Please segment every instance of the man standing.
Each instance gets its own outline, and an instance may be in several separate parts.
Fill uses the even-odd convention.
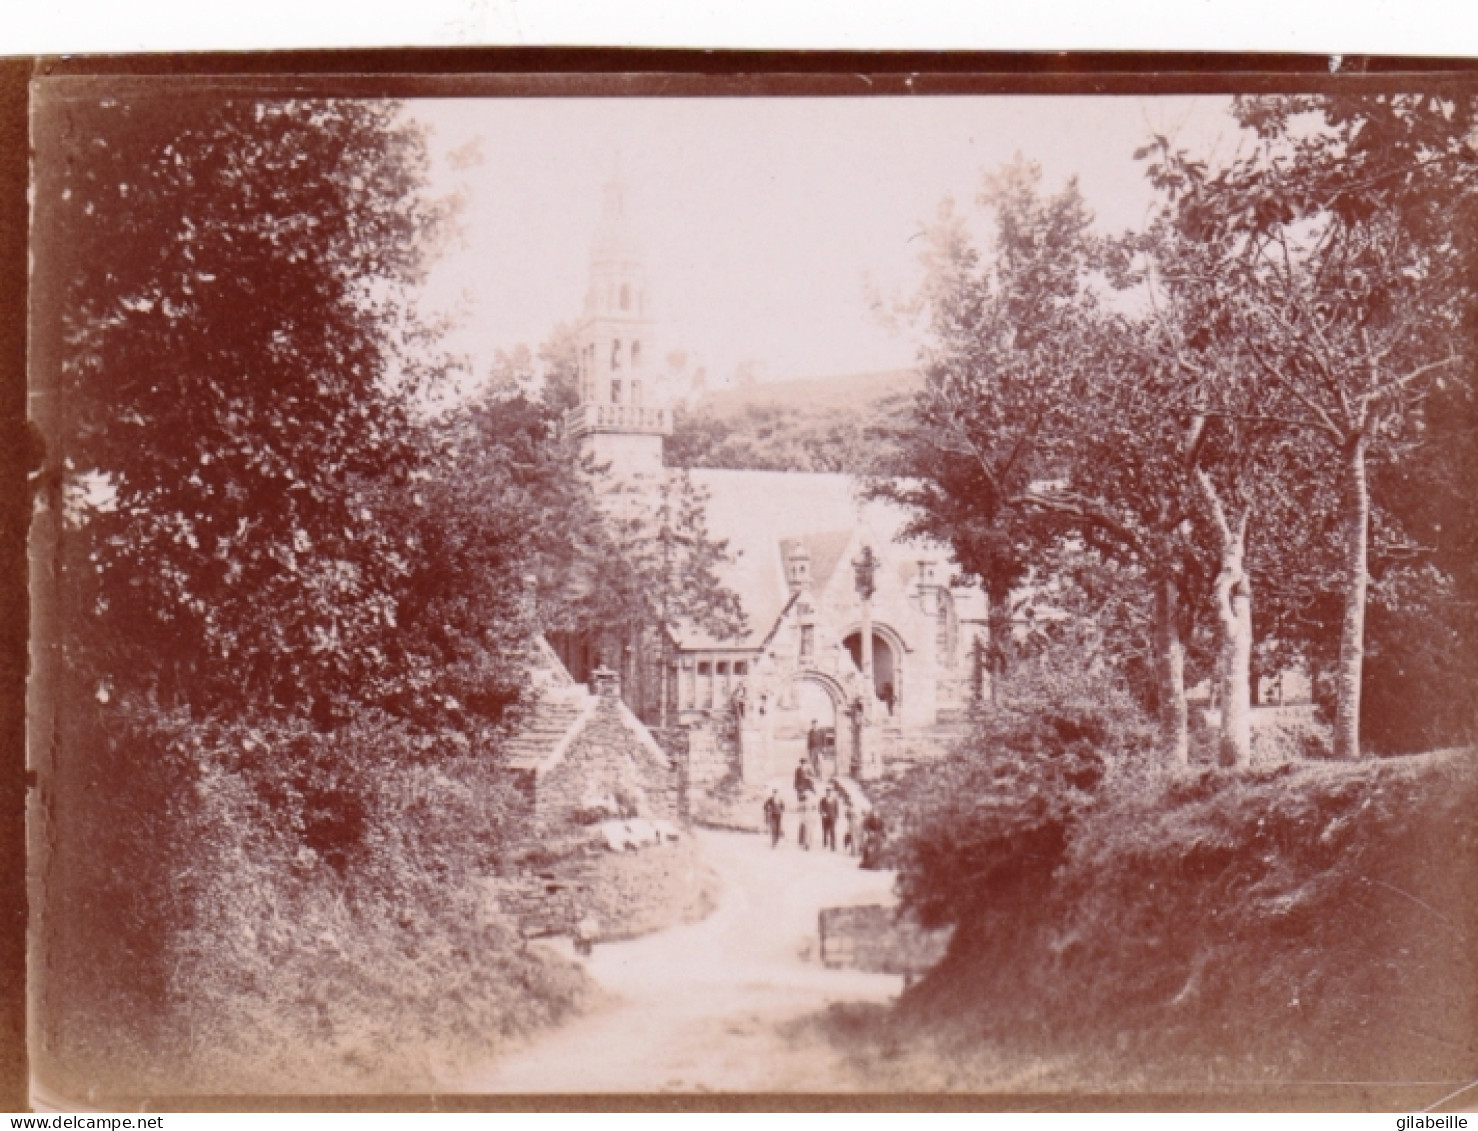
[[[880,856],[884,845],[885,827],[883,820],[875,809],[870,809],[864,819],[862,829],[862,858],[859,865],[864,869],[877,869],[881,867]]]
[[[771,836],[772,848],[776,847],[782,835],[782,824],[784,808],[784,804],[776,788],[772,788],[770,795],[764,804],[764,813],[767,826]]]
[[[822,830],[822,847],[828,849],[836,851],[836,825],[839,812],[839,806],[833,787],[829,786],[820,803],[820,815]]]
[[[815,788],[814,780],[807,760],[803,758],[798,764],[794,776],[794,786],[798,801],[803,801],[808,794],[814,792]]]

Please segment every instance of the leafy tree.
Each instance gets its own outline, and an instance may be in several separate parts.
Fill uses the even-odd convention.
[[[1343,559],[1340,568],[1343,602],[1338,659],[1335,756],[1358,756],[1371,520],[1369,462],[1408,435],[1432,393],[1456,371],[1466,266],[1450,219],[1465,208],[1478,167],[1472,159],[1473,106],[1466,97],[1377,96],[1350,98],[1265,98],[1240,101],[1236,113],[1261,139],[1254,151],[1214,174],[1182,155],[1167,152],[1153,172],[1174,197],[1184,231],[1223,243],[1241,259],[1244,279],[1231,296],[1243,311],[1244,345],[1267,386],[1266,410],[1324,449],[1339,486]]]
[[[873,490],[913,509],[909,531],[950,543],[964,572],[981,580],[991,605],[991,665],[1000,674],[1010,637],[1008,594],[1026,577],[1031,548],[1042,532],[1026,502],[1036,481],[1052,474],[1062,453],[1054,444],[1069,429],[1075,408],[1066,392],[1081,376],[1083,337],[1093,304],[1084,279],[1095,253],[1086,232],[1090,218],[1074,184],[1048,200],[1039,194],[1040,169],[1020,159],[988,180],[980,200],[995,213],[995,240],[989,260],[973,245],[961,216],[947,203],[929,232],[925,285],[919,301],[928,318],[929,344],[920,359],[926,385],[918,397],[896,466],[905,479],[875,483]]]
[[[561,608],[551,611],[568,638],[582,641],[598,663],[614,666],[622,675],[623,695],[648,721],[660,721],[666,706],[664,672],[676,631],[693,627],[720,640],[742,633],[746,619],[737,595],[724,585],[720,572],[728,557],[727,543],[711,538],[706,523],[706,496],[683,469],[670,471],[655,482],[636,485],[602,483],[599,470],[586,467],[582,482],[591,493],[589,506],[596,516],[587,528],[590,538],[573,563]]]
[[[1289,516],[1279,505],[1312,470],[1306,453],[1269,408],[1257,366],[1245,347],[1251,328],[1232,297],[1242,280],[1239,261],[1217,241],[1194,238],[1178,226],[1173,212],[1162,212],[1144,235],[1130,237],[1121,245],[1131,268],[1121,262],[1115,281],[1122,287],[1135,287],[1145,309],[1115,326],[1127,356],[1102,383],[1110,398],[1103,411],[1121,411],[1123,385],[1132,397],[1147,390],[1170,427],[1159,459],[1154,452],[1155,425],[1140,412],[1134,415],[1145,441],[1122,436],[1124,457],[1156,463],[1160,479],[1154,490],[1176,505],[1158,520],[1193,538],[1210,580],[1208,597],[1217,644],[1216,699],[1221,713],[1217,758],[1227,765],[1246,766],[1251,758],[1250,712],[1253,652],[1253,545],[1256,538],[1276,545],[1258,564],[1275,563],[1287,543],[1285,528],[1264,515]],[[1113,463],[1118,457],[1110,450],[1097,457]]]
[[[418,138],[386,104],[153,99],[93,102],[59,97],[40,109],[62,149],[39,167],[38,255],[53,293],[37,308],[40,369],[64,399],[56,444],[72,490],[108,499],[108,505],[83,507],[85,556],[76,561],[91,641],[107,641],[106,674],[116,688],[207,711],[231,705],[310,715],[329,726],[374,687],[391,688],[416,667],[410,638],[435,652],[438,627],[418,624],[403,597],[421,594],[435,561],[403,523],[423,511],[427,488],[414,487],[437,457],[418,416],[419,401],[439,372],[409,298],[444,217],[416,189],[424,159]],[[397,656],[372,647],[391,635],[400,643]]]
[[[575,326],[561,322],[539,348],[538,357],[543,375],[542,400],[554,411],[561,412],[576,405],[579,399],[579,376],[578,339]]]
[[[243,971],[210,964],[211,940],[259,940],[262,907],[332,890],[374,918],[484,864],[506,832],[506,800],[491,775],[498,736],[520,698],[527,633],[518,584],[545,521],[526,457],[540,439],[535,427],[508,428],[501,447],[471,450],[467,417],[433,421],[428,410],[447,367],[412,297],[447,217],[422,191],[422,138],[389,103],[254,100],[228,92],[98,98],[88,89],[47,87],[37,101],[35,373],[51,462],[38,499],[55,536],[54,685],[59,719],[46,784],[56,831],[46,919],[55,960],[46,993],[48,1024],[74,1004],[74,1037],[106,1026],[84,986],[134,994],[125,1024],[209,985],[226,993]]]

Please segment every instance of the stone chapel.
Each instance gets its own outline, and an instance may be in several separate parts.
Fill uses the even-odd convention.
[[[663,439],[671,433],[674,392],[657,361],[657,320],[645,266],[627,221],[624,185],[615,180],[605,186],[603,212],[589,260],[589,282],[579,329],[579,404],[568,411],[565,428],[601,468],[599,487],[614,506],[629,506],[661,488],[664,477],[685,473],[705,499],[709,535],[726,542],[730,557],[722,582],[739,597],[748,623],[743,635],[725,640],[681,624],[653,639],[645,656],[602,659],[640,677],[624,679],[621,694],[636,717],[659,733],[685,732],[689,787],[701,789],[735,776],[751,787],[784,781],[813,746],[820,750],[824,773],[865,781],[880,776],[889,763],[913,758],[959,727],[978,683],[976,642],[986,632],[984,599],[976,588],[951,584],[956,568],[946,547],[901,540],[907,515],[897,505],[865,498],[850,475],[715,469],[670,470],[664,462]],[[551,641],[574,681],[588,682],[602,660],[578,641]]]

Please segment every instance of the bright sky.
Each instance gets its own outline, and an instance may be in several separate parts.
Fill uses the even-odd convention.
[[[1170,134],[1194,151],[1230,154],[1238,138],[1223,97],[1012,97],[840,99],[484,99],[415,103],[412,114],[432,127],[435,185],[464,198],[464,245],[450,249],[432,277],[432,293],[443,308],[460,303],[467,317],[453,344],[471,355],[480,377],[496,348],[539,344],[557,323],[578,317],[585,292],[588,253],[600,213],[603,185],[619,165],[633,227],[646,253],[661,354],[686,349],[720,382],[747,360],[768,380],[889,369],[912,363],[916,343],[884,326],[872,310],[869,294],[904,295],[918,283],[919,234],[946,195],[972,210],[982,177],[1020,153],[1042,165],[1049,192],[1074,175],[1102,230],[1117,231],[1142,223],[1152,197],[1133,152],[1153,131]]]

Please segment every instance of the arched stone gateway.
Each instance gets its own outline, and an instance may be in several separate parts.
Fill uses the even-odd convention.
[[[808,752],[808,737],[813,721],[825,738],[820,768],[826,777],[847,773],[851,767],[854,742],[846,691],[836,678],[820,670],[804,669],[790,676],[784,695],[779,696],[770,723],[763,763],[766,780],[777,778],[790,779],[798,763]]]
[[[886,705],[889,714],[896,713],[905,693],[904,647],[898,634],[887,625],[874,624],[872,629],[873,673],[873,691],[878,700]],[[854,626],[844,638],[843,644],[860,672],[863,664],[861,635],[860,628]]]

